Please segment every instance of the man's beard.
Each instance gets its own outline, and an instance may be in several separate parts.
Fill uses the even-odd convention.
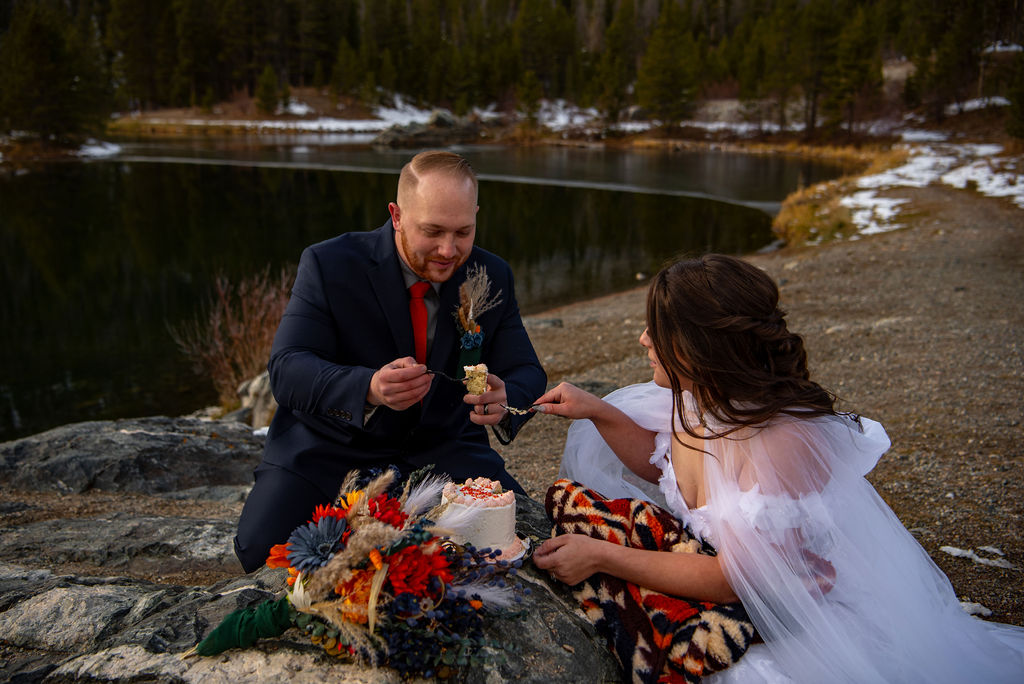
[[[431,276],[428,265],[428,259],[419,256],[411,247],[407,238],[405,231],[398,231],[399,237],[401,241],[403,252],[409,267],[416,275],[425,280],[433,282],[443,282],[450,278],[458,268],[462,266],[468,258],[468,254],[463,255],[459,254],[456,258],[456,263],[448,274],[443,280],[437,281]]]

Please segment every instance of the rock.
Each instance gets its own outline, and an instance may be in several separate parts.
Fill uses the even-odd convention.
[[[464,119],[455,117],[449,113],[437,110],[432,114],[427,124],[413,123],[404,126],[395,125],[380,133],[372,142],[375,147],[393,148],[406,147],[439,147],[455,144],[477,142],[482,135],[483,129],[478,119]]]
[[[251,428],[240,423],[212,422],[189,418],[151,417],[147,418],[79,423],[56,428],[40,434],[0,444],[0,480],[9,486],[25,490],[47,490],[78,493],[93,489],[128,492],[151,493],[175,491],[199,486],[251,484],[253,470],[260,460],[264,440],[253,436]]]
[[[236,520],[201,520],[193,518],[157,516],[136,516],[119,513],[107,518],[98,517],[48,520],[0,530],[0,558],[18,558],[21,563],[39,567],[48,567],[56,563],[82,563],[103,568],[106,573],[128,573],[146,575],[169,574],[186,570],[229,573],[237,571],[239,567],[233,551],[233,539],[236,529]]]
[[[271,390],[268,370],[241,384],[238,388],[237,393],[241,402],[241,411],[250,411],[244,421],[256,428],[268,426],[278,406]]]
[[[528,317],[524,319],[524,324],[527,329],[538,329],[559,328],[563,328],[564,324],[562,318],[550,318]]]
[[[286,588],[286,570],[265,568],[249,575],[237,575],[204,587],[157,582],[123,575],[165,576],[188,570],[216,570],[224,576],[238,571],[231,544],[236,518],[195,518],[117,513],[83,518],[37,519],[0,530],[0,558],[18,558],[19,565],[0,562],[0,681],[57,683],[82,681],[127,682],[291,681],[402,682],[395,670],[370,668],[330,657],[297,629],[215,657],[181,657],[232,612],[274,598]],[[0,446],[0,485],[24,488],[31,482],[40,490],[62,486],[81,492],[91,487],[136,492],[159,492],[162,497],[236,501],[248,485],[262,445],[246,426],[162,418],[72,425]],[[504,646],[491,666],[462,667],[453,681],[484,682],[619,681],[618,667],[566,588],[526,561],[518,579],[531,593],[524,594],[521,617],[490,617],[486,635]],[[540,503],[517,495],[517,532],[535,546],[549,536],[551,526]],[[31,502],[10,506],[4,513],[34,512],[37,506]],[[74,567],[76,574],[55,574],[52,567]]]

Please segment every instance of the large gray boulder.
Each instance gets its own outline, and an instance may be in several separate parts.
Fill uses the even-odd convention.
[[[268,568],[242,576],[232,553],[235,517],[205,518],[117,513],[37,520],[0,527],[0,681],[23,682],[305,682],[400,682],[398,674],[386,668],[375,670],[329,656],[297,630],[213,657],[181,657],[230,612],[281,595],[287,572]],[[206,497],[218,503],[238,499],[249,483],[262,445],[247,426],[180,419],[155,418],[69,426],[0,446],[0,489],[79,492],[94,488],[164,497]],[[565,588],[527,561],[517,577],[526,589],[520,618],[494,618],[487,623],[488,637],[504,645],[493,667],[468,667],[457,671],[456,682],[618,682],[620,674],[614,661]],[[548,536],[550,527],[541,504],[519,496],[518,533],[536,544]],[[188,569],[208,571],[228,578],[207,586],[185,586],[142,579],[174,574]],[[32,508],[32,504],[19,504],[12,509]]]
[[[375,147],[388,148],[432,147],[479,142],[484,129],[479,121],[472,118],[460,118],[443,111],[435,111],[426,123],[415,122],[405,125],[394,125],[377,135],[372,143]]]
[[[85,422],[60,427],[32,436],[0,444],[0,482],[12,488],[79,493],[92,489],[144,493],[169,492],[203,486],[252,484],[252,471],[259,461],[264,441],[254,436],[251,428],[241,423],[206,421],[194,418],[151,417],[125,420]]]

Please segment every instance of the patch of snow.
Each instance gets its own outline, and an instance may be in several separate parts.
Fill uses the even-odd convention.
[[[1005,97],[996,96],[994,97],[972,99],[962,103],[956,103],[948,105],[943,109],[947,116],[951,116],[962,113],[998,106],[1008,106],[1012,103]]]
[[[970,615],[976,615],[984,617],[992,616],[992,612],[990,609],[979,603],[967,601],[961,601],[960,604],[963,610]]]
[[[905,142],[941,142],[948,139],[948,134],[941,132],[916,129],[906,129],[901,132],[901,139]]]
[[[851,209],[853,223],[858,227],[861,234],[874,234],[890,231],[903,226],[891,222],[898,213],[897,206],[910,200],[904,199],[878,197],[875,190],[862,190],[840,200],[841,205]]]
[[[267,437],[269,430],[269,426],[265,426],[260,428],[253,430],[252,434],[256,437]]]
[[[977,548],[980,551],[994,555],[1005,556],[1005,553],[1000,549],[996,547],[990,546],[982,546]]]
[[[966,550],[950,546],[941,546],[939,550],[955,557],[966,558],[976,563],[984,565],[1011,569],[1015,567],[1013,564],[1003,558],[984,558],[979,556],[971,549]]]
[[[414,123],[427,123],[433,110],[421,109],[407,102],[399,95],[395,95],[393,107],[385,107],[381,106],[374,109],[374,113],[383,123],[385,128],[395,125],[405,126]]]
[[[500,119],[502,115],[497,109],[496,104],[492,103],[483,109],[476,107],[473,108],[473,115],[482,121],[490,121]]]
[[[544,126],[554,131],[560,131],[578,126],[591,124],[599,118],[599,112],[594,108],[582,109],[568,103],[564,100],[559,99],[552,101],[542,100],[538,114],[538,121]]]
[[[638,133],[650,130],[653,126],[657,125],[656,122],[644,121],[634,121],[630,122],[620,122],[612,125],[613,129],[627,133]]]
[[[938,179],[941,174],[949,170],[957,160],[957,156],[953,154],[939,154],[928,147],[923,147],[915,149],[904,165],[875,175],[861,177],[858,181],[858,186],[862,188],[880,188],[897,186],[918,187],[924,187]]]
[[[989,161],[980,160],[971,164],[952,170],[941,177],[942,182],[953,187],[964,189],[970,185],[986,196],[1011,198],[1019,206],[1024,208],[1024,189],[1020,185],[1024,182],[1024,178],[1012,172],[998,172]]]
[[[305,116],[309,114],[313,111],[310,106],[293,98],[292,98],[285,109],[286,113],[298,116]]]
[[[82,145],[77,152],[78,156],[89,158],[104,158],[114,156],[120,153],[122,150],[121,146],[113,143],[93,140],[89,140],[86,144]]]
[[[935,142],[931,144],[906,145],[910,155],[903,165],[880,173],[862,177],[857,182],[858,190],[851,195],[840,199],[840,204],[852,210],[853,221],[861,235],[882,232],[899,227],[891,222],[898,213],[897,207],[908,200],[878,197],[876,191],[901,187],[922,187],[939,182],[959,189],[972,188],[987,196],[1008,198],[1024,209],[1024,177],[1017,173],[1015,166],[1017,159],[995,156],[1003,152],[1002,146],[993,144],[952,144]]]
[[[1018,44],[1007,43],[999,42],[987,46],[982,50],[983,54],[1001,53],[1008,52],[1019,52],[1024,51],[1024,47]]]

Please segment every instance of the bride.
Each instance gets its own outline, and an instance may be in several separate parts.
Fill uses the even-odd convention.
[[[725,603],[739,600],[764,643],[756,643],[734,665],[704,678],[705,682],[1024,682],[1024,629],[980,620],[964,613],[948,580],[864,478],[890,445],[884,429],[874,421],[834,410],[834,396],[809,379],[802,339],[788,330],[775,283],[757,267],[728,256],[710,255],[669,265],[652,280],[647,301],[647,328],[640,337],[653,369],[653,382],[620,389],[603,400],[564,382],[537,399],[539,412],[581,420],[570,427],[562,463],[562,475],[608,497],[644,499],[664,506],[718,554],[672,553],[634,548],[581,534],[563,534],[549,539],[534,553],[535,564],[571,586],[599,573],[672,596]]]

